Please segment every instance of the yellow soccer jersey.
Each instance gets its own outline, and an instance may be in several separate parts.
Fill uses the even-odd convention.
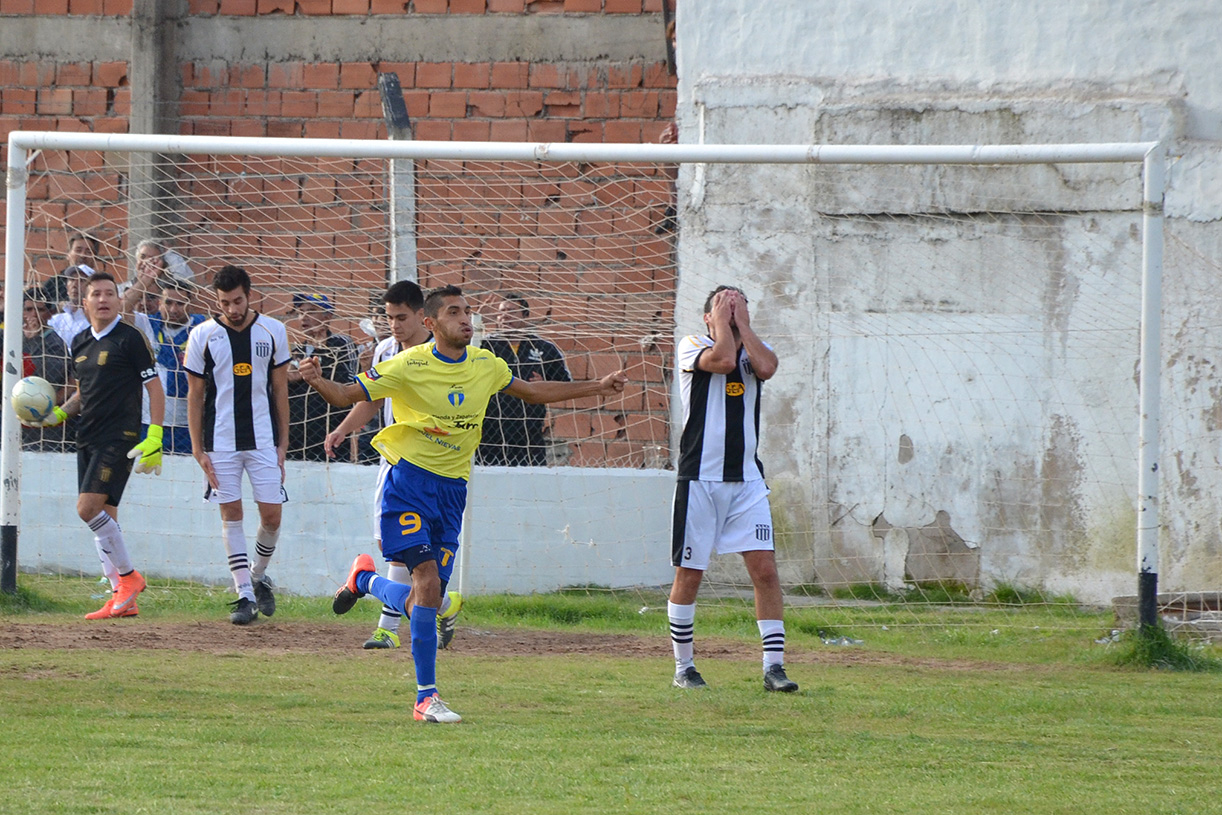
[[[403,351],[355,377],[370,399],[390,398],[396,422],[375,435],[371,445],[392,465],[405,457],[410,463],[445,477],[469,479],[472,459],[481,439],[481,427],[490,398],[510,384],[513,378],[507,363],[488,351],[469,346],[462,361],[450,361],[435,354],[435,343],[431,341]]]

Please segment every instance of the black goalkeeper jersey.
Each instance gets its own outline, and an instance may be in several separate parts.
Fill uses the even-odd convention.
[[[138,442],[140,438],[144,383],[157,376],[153,352],[144,333],[119,319],[99,338],[94,337],[92,330],[86,329],[73,338],[71,349],[73,374],[79,385],[81,411],[75,422],[78,444],[89,445],[118,441]]]

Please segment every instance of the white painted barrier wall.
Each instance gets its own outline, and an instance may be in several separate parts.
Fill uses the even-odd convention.
[[[670,504],[675,477],[664,470],[628,470],[476,468],[470,492],[472,536],[465,590],[473,594],[546,592],[569,586],[623,587],[668,585],[674,573],[669,563]],[[342,582],[356,553],[372,551],[372,491],[377,468],[350,464],[317,465],[290,461],[286,483],[291,502],[285,506],[281,539],[269,573],[281,589],[303,595],[329,595]],[[203,483],[194,459],[167,456],[162,477],[132,475],[126,497],[161,509],[154,513],[141,510],[130,500],[120,506],[120,521],[136,566],[147,574],[227,586],[229,578],[220,533],[219,510],[202,501]],[[21,570],[72,571],[101,574],[90,531],[75,515],[75,455],[28,453],[23,456],[21,526],[18,559]],[[247,492],[246,532],[252,548],[258,518]]]

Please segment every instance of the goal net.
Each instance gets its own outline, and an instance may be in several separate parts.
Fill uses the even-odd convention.
[[[794,602],[933,604],[1067,598],[1099,604],[1134,587],[1139,447],[1138,339],[1142,318],[1142,145],[1112,146],[1112,151],[1014,150],[972,159],[874,147],[838,157],[778,148],[604,147],[304,141],[245,139],[168,139],[115,150],[81,139],[61,150],[50,139],[9,176],[25,186],[20,212],[8,212],[8,232],[21,231],[20,287],[61,311],[68,239],[80,232],[95,237],[94,264],[123,280],[136,279],[139,242],[153,238],[166,261],[160,277],[185,281],[190,313],[212,314],[211,274],[225,263],[244,266],[255,280],[254,307],[287,323],[296,358],[322,350],[342,378],[368,367],[373,345],[386,334],[379,297],[394,279],[461,286],[481,318],[484,339],[531,335],[554,345],[574,380],[625,370],[631,380],[622,397],[553,405],[546,413],[535,466],[481,465],[474,472],[461,580],[469,594],[567,589],[639,591],[650,603],[669,582],[670,503],[679,414],[674,377],[675,340],[703,330],[703,299],[719,283],[744,288],[756,331],[779,353],[780,371],[764,389],[761,456],[770,485],[781,579]],[[288,591],[324,595],[340,582],[354,554],[373,545],[373,425],[326,457],[322,440],[347,412],[317,405],[304,386],[293,386],[285,526],[270,574]],[[173,455],[160,479],[132,476],[120,516],[140,567],[152,576],[222,587],[228,582],[215,507],[202,503],[202,475],[190,455]],[[75,517],[73,441],[53,432],[24,431],[20,475],[20,568],[27,571],[92,574],[96,567],[89,531]],[[738,559],[722,557],[708,573],[702,599],[742,597],[749,585]],[[153,314],[163,307],[151,296],[134,307]]]

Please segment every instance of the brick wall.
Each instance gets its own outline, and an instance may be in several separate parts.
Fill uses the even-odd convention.
[[[376,82],[379,72],[397,73],[418,140],[597,142],[656,141],[675,113],[675,80],[666,70],[659,19],[657,60],[498,61],[482,57],[476,42],[464,58],[438,62],[272,60],[257,62],[213,58],[180,63],[176,126],[181,134],[364,139],[387,138]],[[616,462],[641,465],[644,447],[669,443],[663,369],[668,348],[674,279],[672,235],[656,232],[655,224],[625,210],[623,223],[591,225],[541,206],[537,215],[463,241],[420,220],[421,283],[455,282],[478,289],[524,289],[532,293],[536,314],[555,326],[576,378],[606,372],[628,361],[634,377],[621,413],[558,413],[556,436],[569,439],[574,463]],[[257,257],[272,245],[292,259],[288,273],[282,263],[250,264],[255,277],[272,287],[287,275],[313,275],[326,286],[345,289],[355,304],[384,284],[385,239],[360,242],[337,237],[334,222],[382,224],[377,173],[371,173],[363,186],[337,187],[312,177],[286,190],[261,180],[255,189],[229,189],[229,199],[271,201],[294,214],[289,229],[252,238],[230,234],[225,245],[231,257]],[[126,133],[131,110],[129,64],[113,60],[57,62],[0,59],[0,139],[16,128]],[[115,199],[124,171],[92,156],[47,156],[52,168],[73,173],[33,179],[28,192],[32,215],[27,241],[28,264],[38,280],[63,267],[64,228],[94,230],[120,274],[130,251],[122,202]],[[560,3],[519,0],[189,0],[189,16],[344,17],[375,15],[658,15],[662,0],[569,0]],[[130,16],[132,0],[0,0],[0,14]],[[626,325],[636,320],[661,328],[658,345],[646,351],[630,338],[630,357],[612,340],[598,340],[599,326]],[[218,263],[216,243],[194,237],[203,227],[187,218],[174,242],[199,269]],[[624,197],[646,202],[659,217],[670,197],[670,178],[656,174],[622,181],[635,190]],[[444,185],[420,188],[422,213],[431,194],[444,198],[473,193]],[[612,285],[624,298],[597,297],[598,285]],[[558,186],[556,196],[590,194],[590,189]],[[608,231],[634,235],[627,242],[596,233]],[[243,218],[240,204],[234,204],[232,218]]]

